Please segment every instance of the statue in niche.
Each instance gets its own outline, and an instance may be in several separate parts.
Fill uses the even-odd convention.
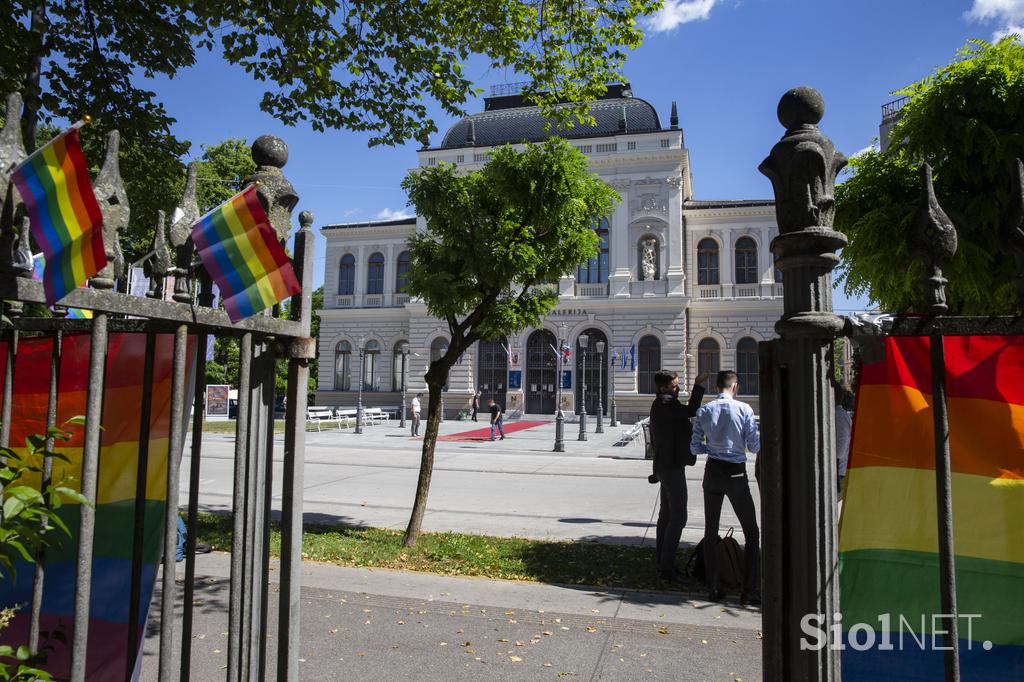
[[[656,255],[657,241],[653,238],[647,238],[642,243],[643,250],[641,260],[643,280],[651,280],[656,279],[657,271],[657,253]]]

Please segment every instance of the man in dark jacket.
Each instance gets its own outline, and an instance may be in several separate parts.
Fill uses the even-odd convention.
[[[709,376],[705,373],[697,377],[688,402],[685,406],[678,401],[679,383],[676,372],[661,370],[654,376],[657,393],[650,414],[650,433],[654,448],[654,457],[652,482],[660,482],[660,505],[656,535],[656,554],[659,577],[666,581],[677,582],[681,579],[675,563],[682,531],[685,526],[687,513],[687,493],[684,466],[693,464],[695,459],[690,450],[692,427],[690,420],[696,414],[705,391],[702,385]]]

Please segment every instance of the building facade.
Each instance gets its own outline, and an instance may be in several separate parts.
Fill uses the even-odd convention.
[[[504,405],[507,412],[554,416],[559,382],[566,414],[608,412],[614,400],[620,420],[631,421],[648,413],[654,391],[653,374],[660,368],[677,370],[685,386],[702,370],[735,369],[741,376],[741,395],[757,407],[757,342],[774,336],[773,324],[782,313],[782,284],[768,247],[777,230],[772,200],[700,201],[693,199],[689,158],[674,103],[667,128],[649,102],[633,97],[629,85],[617,85],[590,107],[596,126],[576,126],[563,134],[589,159],[591,169],[622,196],[615,213],[594,223],[601,240],[601,254],[559,281],[559,304],[539,326],[500,340],[480,342],[453,367],[445,394],[445,414],[450,418],[469,405],[474,389]],[[328,225],[320,229],[326,240],[325,296],[320,329],[320,373],[316,404],[352,406],[362,380],[364,405],[399,406],[403,381],[410,393],[425,391],[423,376],[431,359],[443,351],[447,342],[446,324],[428,315],[424,304],[401,292],[410,257],[404,244],[414,232],[428,229],[422,218]],[[446,134],[439,146],[419,150],[419,166],[452,163],[465,170],[480,169],[495,146],[540,141],[548,135],[537,107],[527,106],[517,94],[485,99],[485,111],[460,120]],[[560,367],[555,349],[565,345],[572,350]]]

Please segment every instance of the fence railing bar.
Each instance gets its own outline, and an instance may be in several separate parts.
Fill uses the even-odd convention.
[[[90,351],[80,493],[90,502],[80,506],[80,521],[75,590],[70,673],[70,682],[85,682],[92,571],[93,545],[95,525],[95,505],[97,500],[98,464],[101,441],[101,431],[108,335],[106,314],[99,313],[93,317]]]
[[[175,335],[174,340],[171,382],[170,417],[167,463],[166,502],[165,508],[164,531],[159,676],[160,682],[170,682],[174,674],[173,640],[174,636],[174,617],[177,528],[180,475],[180,456],[182,452],[185,421],[184,411],[187,373],[186,368],[188,344],[188,326],[181,325]]]
[[[192,631],[193,627],[194,604],[195,558],[203,428],[206,405],[205,399],[206,387],[206,351],[209,337],[205,334],[200,334],[197,338],[197,352],[196,375],[194,398],[189,483],[189,494],[186,526],[185,565],[180,680],[186,682],[190,681]]]
[[[944,340],[941,334],[935,333],[930,338],[935,455],[936,506],[938,538],[940,586],[942,615],[940,620],[944,622],[943,650],[946,682],[960,682],[959,659],[958,615],[955,579],[955,557],[954,553],[949,428],[946,398],[946,378],[944,348]]]
[[[155,334],[146,334],[146,340],[143,375],[141,411],[139,429],[139,447],[137,469],[133,526],[132,567],[129,601],[128,634],[128,650],[126,658],[125,680],[130,680],[134,673],[139,645],[138,623],[141,610],[141,592],[143,553],[145,541],[145,528],[151,416],[152,412],[152,394],[156,338]]]
[[[302,335],[300,324],[295,321],[260,315],[256,315],[236,323],[232,323],[226,313],[219,309],[133,296],[110,290],[79,288],[70,292],[60,301],[61,305],[90,310],[94,312],[142,317],[195,325],[204,325],[223,334],[241,335],[246,332],[257,332],[262,334],[297,337]],[[15,277],[11,278],[0,278],[0,299],[39,303],[46,304],[42,283],[25,278]]]
[[[46,554],[45,546],[40,546],[36,553],[35,560],[28,646],[33,655],[37,654],[40,631],[40,617],[44,587]],[[61,352],[62,334],[58,331],[52,338],[51,355],[46,423],[47,434],[56,425],[58,402],[60,356]],[[40,489],[43,495],[44,504],[49,506],[50,498],[47,489],[51,484],[53,463],[51,454],[54,450],[55,439],[51,436],[47,435],[41,475]],[[45,520],[42,523],[44,527],[49,524]]]
[[[262,535],[260,542],[262,547],[260,574],[261,581],[259,627],[259,641],[267,643],[269,594],[268,583],[270,564],[270,545],[273,478],[274,433],[276,421],[275,400],[276,358],[272,344],[268,343],[264,346],[267,359],[267,364],[264,380],[266,401],[264,407],[266,418],[263,430],[260,452],[263,462],[263,481],[262,524],[256,528]],[[264,645],[257,648],[259,655],[259,680],[267,679],[266,670],[266,654],[268,646]]]
[[[266,444],[266,422],[268,413],[272,406],[268,397],[268,355],[266,345],[261,343],[254,346],[252,396],[249,431],[255,437],[250,441],[249,460],[250,473],[247,497],[251,512],[247,515],[246,539],[249,552],[247,558],[247,604],[248,627],[247,632],[248,652],[243,667],[249,680],[260,680],[259,650],[265,649],[265,640],[261,640],[263,629],[261,622],[262,593],[266,588],[266,582],[262,573],[262,555],[266,549],[263,542],[264,532],[267,522],[263,493],[266,483],[265,461],[262,455]]]
[[[243,679],[241,674],[242,658],[241,653],[243,617],[242,605],[245,591],[244,580],[246,496],[247,463],[250,403],[250,385],[253,338],[251,332],[242,336],[239,346],[239,383],[235,441],[233,495],[233,524],[229,600],[229,635],[227,680],[237,682]]]

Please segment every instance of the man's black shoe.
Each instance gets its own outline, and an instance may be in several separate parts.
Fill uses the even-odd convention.
[[[723,589],[718,589],[717,591],[711,592],[708,595],[707,599],[709,602],[716,603],[724,601],[726,594]]]
[[[761,606],[762,602],[761,594],[755,594],[749,596],[745,595],[741,595],[740,603],[744,606]]]

